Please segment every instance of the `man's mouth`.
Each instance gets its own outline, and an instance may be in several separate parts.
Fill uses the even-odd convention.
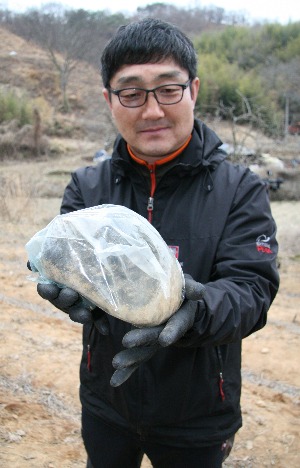
[[[138,131],[138,133],[158,133],[166,130],[170,127],[164,126],[155,126],[144,128],[143,128]]]

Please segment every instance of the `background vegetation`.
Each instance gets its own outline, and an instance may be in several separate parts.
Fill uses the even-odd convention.
[[[138,9],[134,15],[126,16],[122,13],[111,14],[106,11],[89,12],[82,9],[77,10],[67,9],[60,4],[50,3],[39,9],[31,9],[23,13],[15,13],[5,10],[0,10],[0,19],[2,27],[43,49],[52,65],[52,72],[56,76],[60,99],[60,111],[64,113],[70,112],[70,94],[68,90],[70,77],[79,63],[85,62],[98,70],[101,51],[118,27],[138,18],[157,17],[178,25],[193,41],[199,56],[199,74],[202,84],[196,110],[203,116],[215,117],[259,128],[267,135],[278,139],[287,134],[289,125],[300,121],[300,22],[285,25],[264,23],[248,24],[245,17],[215,7],[203,8],[180,8],[162,3],[157,3]],[[0,113],[1,119],[10,115],[6,107],[14,102],[9,90],[6,96],[0,96]],[[23,121],[29,115],[25,108],[11,105],[12,118],[17,118],[21,110],[24,114]]]
[[[11,121],[16,119],[19,127],[32,123],[32,111],[30,101],[25,96],[19,97],[14,91],[10,90],[0,90],[0,124]]]

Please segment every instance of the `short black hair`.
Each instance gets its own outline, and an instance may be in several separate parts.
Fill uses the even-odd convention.
[[[151,18],[147,18],[142,20],[130,23],[119,28],[114,36],[106,46],[102,54],[101,61],[101,73],[104,87],[109,88],[110,80],[123,65],[127,65],[151,63],[158,63],[166,59],[171,58],[182,68],[188,71],[190,80],[193,80],[197,75],[197,55],[192,42],[182,31],[172,24],[158,19]]]

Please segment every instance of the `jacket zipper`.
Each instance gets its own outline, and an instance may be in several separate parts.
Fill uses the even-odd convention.
[[[218,346],[217,345],[216,349],[219,365],[219,391],[222,402],[224,401],[226,397],[224,391],[223,386],[224,382],[223,373],[223,360],[220,347]]]
[[[150,179],[151,185],[150,192],[150,196],[148,199],[147,207],[148,219],[149,223],[152,224],[153,219],[154,199],[154,195],[156,187],[156,182],[155,165],[149,165]]]
[[[93,331],[95,327],[94,323],[93,323],[90,330],[88,339],[87,352],[87,368],[89,372],[92,372],[91,361],[91,336]]]

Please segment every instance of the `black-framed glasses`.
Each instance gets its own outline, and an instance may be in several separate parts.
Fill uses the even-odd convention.
[[[152,89],[148,89],[133,87],[116,90],[109,87],[109,91],[114,95],[118,96],[120,102],[122,106],[130,108],[141,107],[146,103],[149,93],[153,93],[156,100],[159,104],[166,105],[171,105],[179,103],[182,100],[184,91],[190,84],[190,79],[184,84],[168,84],[156,87]]]

